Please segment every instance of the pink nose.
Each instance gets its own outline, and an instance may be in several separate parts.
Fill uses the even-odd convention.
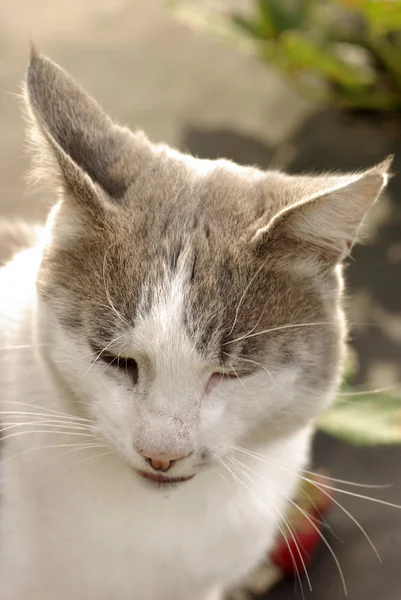
[[[154,470],[158,470],[167,471],[172,466],[173,462],[177,461],[186,457],[189,454],[158,454],[149,449],[142,449],[138,452],[147,459],[150,463]]]

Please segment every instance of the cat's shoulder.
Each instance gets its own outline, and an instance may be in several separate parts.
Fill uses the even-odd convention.
[[[19,318],[21,312],[25,312],[27,307],[31,307],[35,293],[35,283],[42,252],[41,236],[44,228],[13,222],[0,221],[0,319],[9,322]]]

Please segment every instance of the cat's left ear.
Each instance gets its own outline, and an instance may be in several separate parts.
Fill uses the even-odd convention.
[[[54,188],[54,183],[81,207],[99,210],[103,203],[117,204],[123,197],[139,168],[138,155],[141,149],[139,137],[112,122],[93,98],[82,89],[64,70],[32,48],[27,74],[25,93],[27,113],[30,126],[30,139],[33,143],[33,157],[39,176]]]
[[[257,230],[253,238],[253,243],[262,251],[264,246],[278,239],[286,239],[299,247],[300,251],[312,252],[321,260],[332,263],[340,262],[350,251],[358,236],[358,231],[365,215],[387,184],[392,157],[388,157],[384,162],[364,172],[354,175],[319,177],[286,177],[282,184],[282,193],[290,194],[294,200],[288,204],[265,226]]]

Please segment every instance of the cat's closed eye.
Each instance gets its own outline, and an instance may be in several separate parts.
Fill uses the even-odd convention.
[[[102,352],[98,358],[98,359],[107,364],[126,373],[131,379],[134,385],[138,382],[138,367],[137,363],[134,359],[111,354]]]
[[[225,381],[239,379],[238,373],[224,372],[214,372],[211,376],[206,386],[205,392],[208,394],[215,388]]]

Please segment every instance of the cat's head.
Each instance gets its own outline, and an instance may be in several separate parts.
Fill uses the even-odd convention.
[[[159,457],[169,466],[168,477],[190,477],[202,467],[222,459],[236,447],[269,444],[306,426],[332,401],[340,378],[346,333],[341,310],[341,262],[350,251],[363,217],[386,183],[389,161],[359,174],[299,176],[238,166],[226,160],[210,161],[197,159],[149,141],[142,132],[132,132],[111,122],[97,104],[55,64],[33,52],[28,70],[26,94],[35,158],[45,179],[51,181],[60,198],[48,221],[49,235],[38,278],[40,335],[51,343],[46,358],[76,404],[93,419],[108,442],[137,470],[157,474],[147,458]]]

